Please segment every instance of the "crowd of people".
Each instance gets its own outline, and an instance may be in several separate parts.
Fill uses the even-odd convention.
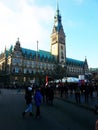
[[[53,105],[54,95],[58,95],[60,97],[64,97],[64,95],[67,99],[68,98],[69,92],[70,90],[70,94],[73,94],[74,92],[74,97],[76,101],[76,103],[81,103],[81,95],[84,96],[84,102],[87,103],[89,102],[89,97],[93,98],[93,94],[95,91],[98,92],[98,87],[88,83],[82,84],[81,85],[77,83],[75,84],[70,84],[64,83],[66,84],[60,83],[58,85],[56,84],[50,83],[52,84],[43,85],[39,86],[35,86],[30,84],[26,86],[25,87],[25,98],[27,106],[23,113],[22,112],[23,118],[29,111],[30,116],[34,115],[32,113],[32,98],[34,101],[36,106],[36,110],[35,117],[40,117],[40,107],[41,103],[45,103],[51,105]]]
[[[89,103],[89,97],[92,98],[95,96],[95,93],[97,97],[98,95],[98,85],[96,84],[97,85],[89,83],[80,84],[78,83],[64,84],[63,85],[62,83],[58,85],[58,91],[60,96],[63,97],[63,96],[68,97],[70,91],[71,96],[73,93],[75,98],[75,99],[77,103],[81,103],[81,96],[84,97],[84,101],[85,103]]]

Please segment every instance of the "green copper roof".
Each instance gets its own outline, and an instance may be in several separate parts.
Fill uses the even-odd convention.
[[[32,56],[36,55],[36,51],[34,50],[27,49],[25,48],[21,48],[23,54],[26,55],[32,55]]]
[[[23,55],[24,55],[28,58],[30,58],[30,56],[35,57],[33,56],[38,56],[40,59],[45,58],[43,59],[48,59],[50,61],[55,61],[55,59],[53,55],[49,52],[41,50],[40,49],[37,53],[37,51],[24,48],[21,48]]]
[[[69,64],[82,65],[84,65],[84,61],[82,61],[70,58],[66,58],[66,63]]]
[[[50,58],[54,57],[51,53],[46,51],[40,50],[39,49],[38,55],[39,53],[42,58],[42,56]]]
[[[36,55],[41,59],[47,60],[51,62],[55,62],[56,61],[55,56],[50,53],[50,52],[42,50],[38,50],[38,53],[37,51],[24,48],[21,48],[21,50],[24,56],[25,55],[28,59],[32,57],[32,58],[35,57],[36,57]],[[83,61],[78,60],[70,58],[66,58],[66,60],[65,58],[67,66],[69,64],[80,65],[84,65],[85,62]],[[10,49],[5,50],[6,57],[7,57],[11,54],[13,50],[13,46],[11,46]],[[3,54],[0,55],[1,57],[2,55]]]

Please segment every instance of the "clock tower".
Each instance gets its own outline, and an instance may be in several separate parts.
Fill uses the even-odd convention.
[[[51,54],[53,54],[55,56],[58,63],[64,63],[65,65],[66,60],[65,62],[66,56],[66,39],[64,38],[66,38],[63,28],[61,19],[61,15],[60,15],[58,6],[57,4],[57,8],[56,13],[54,17],[54,24],[51,36]]]

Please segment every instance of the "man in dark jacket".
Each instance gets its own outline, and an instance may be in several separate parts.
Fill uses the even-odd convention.
[[[31,117],[33,115],[32,112],[32,88],[33,87],[29,86],[27,87],[26,88],[25,93],[25,97],[27,108],[25,110],[22,114],[23,118],[28,111]]]

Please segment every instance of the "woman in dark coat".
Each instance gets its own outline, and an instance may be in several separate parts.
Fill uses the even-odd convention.
[[[23,118],[28,111],[31,117],[33,115],[32,112],[32,88],[33,87],[29,86],[27,87],[26,88],[25,93],[25,97],[27,108],[25,110],[22,114]]]

